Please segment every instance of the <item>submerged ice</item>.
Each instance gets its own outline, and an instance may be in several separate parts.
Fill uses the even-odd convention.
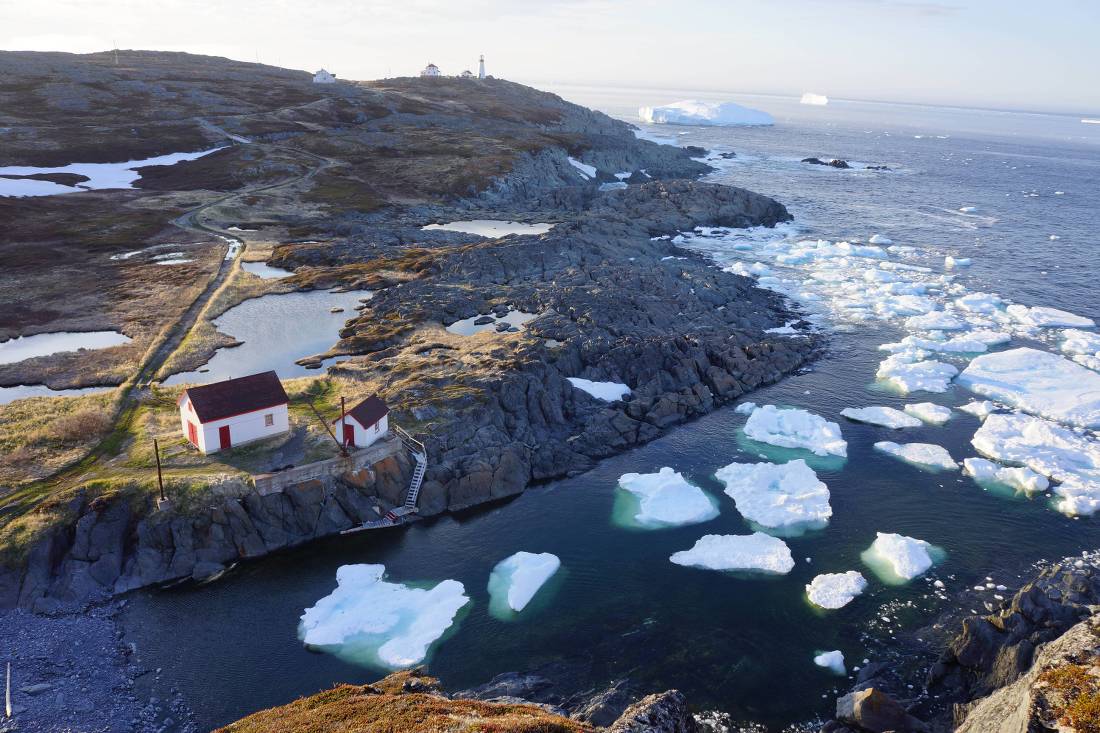
[[[560,559],[556,555],[549,553],[533,553],[520,551],[499,562],[491,572],[488,587],[492,604],[506,607],[516,613],[523,611],[535,595],[550,578],[557,572],[561,565]]]
[[[908,581],[926,572],[934,564],[933,547],[929,542],[898,534],[879,532],[871,546],[862,555],[863,560],[886,582],[895,584]]]

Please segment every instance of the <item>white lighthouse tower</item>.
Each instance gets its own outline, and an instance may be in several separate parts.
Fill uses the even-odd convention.
[[[484,56],[482,53],[479,58],[479,66],[478,79],[486,79],[485,65]]]

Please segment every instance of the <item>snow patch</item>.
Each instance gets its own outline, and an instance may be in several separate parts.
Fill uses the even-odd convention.
[[[611,382],[600,382],[569,376],[568,380],[575,388],[579,389],[600,400],[611,402],[621,399],[632,392],[626,384]]]

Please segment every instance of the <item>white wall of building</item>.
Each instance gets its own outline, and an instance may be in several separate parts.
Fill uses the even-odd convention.
[[[313,78],[313,83],[336,83],[336,76],[324,70],[321,70],[316,72]]]
[[[364,427],[359,422],[349,415],[346,419],[348,425],[352,426],[354,431],[354,445],[359,448],[364,448],[372,444],[386,435],[388,431],[388,416],[384,416],[374,425]],[[340,417],[332,423],[338,439],[343,443],[343,431]]]
[[[229,426],[231,447],[235,447],[281,434],[289,431],[289,417],[287,405],[280,405],[202,424],[191,408],[190,400],[185,397],[180,404],[181,427],[184,438],[189,439],[189,424],[194,424],[196,429],[197,447],[204,455],[221,451],[220,427]]]

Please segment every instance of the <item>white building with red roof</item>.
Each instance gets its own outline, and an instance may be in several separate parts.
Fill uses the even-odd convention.
[[[276,373],[269,371],[244,377],[188,388],[181,395],[178,401],[183,436],[202,453],[208,454],[289,432],[288,397]]]
[[[353,446],[359,448],[366,447],[388,434],[388,407],[383,400],[376,395],[372,395],[349,410],[342,416],[333,421],[334,432],[345,446]]]

